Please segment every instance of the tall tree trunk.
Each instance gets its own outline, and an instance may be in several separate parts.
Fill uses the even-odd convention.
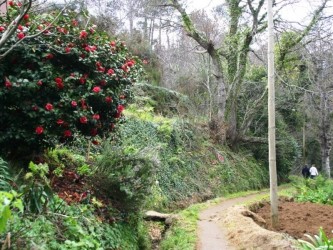
[[[159,47],[161,47],[162,43],[162,20],[160,17],[159,24]]]
[[[229,32],[227,42],[228,52],[227,61],[228,83],[229,87],[228,92],[228,105],[226,111],[226,119],[228,122],[227,136],[229,141],[229,143],[233,144],[236,138],[237,130],[237,90],[236,90],[238,83],[236,77],[238,69],[238,55],[239,43],[240,41],[238,35],[237,37],[239,23],[239,19],[243,11],[239,8],[240,0],[229,0],[227,1],[229,8],[230,17],[229,26]]]
[[[276,229],[278,228],[279,221],[278,220],[278,205],[277,182],[276,161],[275,122],[275,87],[274,82],[275,78],[274,73],[274,34],[273,19],[272,0],[268,0],[268,56],[268,118],[269,156],[270,187],[271,214],[272,227]]]
[[[148,42],[149,40],[148,33],[149,35],[148,28],[148,19],[145,15],[144,20],[143,27],[144,33],[144,37]]]
[[[133,11],[133,7],[131,3],[130,2],[128,17],[129,15],[129,29],[130,37],[134,36],[133,35],[134,19]]]
[[[331,128],[330,124],[330,120],[329,116],[330,112],[328,104],[328,98],[327,94],[324,90],[321,94],[320,99],[320,103],[322,115],[321,120],[321,131],[320,142],[321,146],[322,166],[323,171],[324,170],[325,174],[329,179],[330,177],[330,159],[329,159],[331,148],[331,136],[330,132]]]
[[[152,17],[150,24],[150,33],[149,37],[150,39],[149,41],[151,46],[153,46],[154,38],[154,27],[155,23],[153,18]]]
[[[214,48],[215,47],[209,45],[208,52],[212,60],[212,70],[213,78],[212,85],[217,87],[216,96],[217,102],[216,104],[217,112],[212,115],[211,121],[214,125],[214,129],[216,134],[215,137],[219,143],[224,144],[226,141],[226,134],[227,136],[226,129],[225,119],[226,101],[227,95],[226,88],[223,76],[222,65],[222,61],[221,57]]]

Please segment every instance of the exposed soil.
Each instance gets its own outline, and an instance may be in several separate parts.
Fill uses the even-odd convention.
[[[97,217],[100,221],[111,223],[121,219],[117,212],[117,208],[107,195],[100,189],[96,187],[99,183],[97,181],[87,177],[88,176],[79,176],[74,170],[68,169],[64,170],[61,177],[56,176],[52,173],[49,178],[51,179],[51,186],[53,191],[62,199],[68,204],[82,203],[83,204],[95,204],[94,208],[94,212]],[[113,213],[109,213],[112,208]]]
[[[279,229],[274,231],[271,226],[270,217],[270,205],[268,201],[253,203],[258,194],[239,198],[226,200],[217,205],[204,210],[200,215],[200,220],[198,224],[199,230],[198,234],[199,240],[197,246],[197,250],[219,250],[224,249],[228,250],[239,249],[297,249],[297,239],[309,240],[304,234],[314,235],[318,235],[321,226],[330,239],[333,237],[332,231],[333,227],[333,206],[308,203],[299,203],[289,199],[284,198],[279,201]],[[239,205],[245,203],[249,204],[254,203],[250,208],[244,205]]]
[[[302,239],[306,240],[309,239],[303,235],[308,234],[313,235],[318,234],[319,227],[322,227],[329,238],[333,237],[332,231],[333,229],[333,206],[329,205],[322,205],[306,202],[308,203],[303,203],[295,202],[288,200],[284,199],[279,201],[278,212],[279,210],[279,226],[277,230],[274,230],[271,225],[270,214],[270,205],[267,201],[259,205],[263,206],[257,209],[256,213],[263,218],[266,222],[266,228],[270,230],[288,234],[293,237],[297,239]]]

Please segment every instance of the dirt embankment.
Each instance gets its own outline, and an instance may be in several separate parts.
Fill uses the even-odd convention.
[[[333,238],[333,206],[320,204],[295,202],[291,199],[283,198],[279,200],[279,227],[274,231],[271,225],[270,214],[270,205],[268,201],[258,202],[254,202],[259,194],[249,195],[249,196],[226,200],[215,206],[204,210],[200,215],[200,220],[198,224],[199,230],[198,234],[199,240],[197,246],[197,250],[219,250],[248,249],[261,249],[265,250],[274,249],[296,249],[298,239],[309,240],[304,234],[313,235],[318,235],[321,226],[329,238]],[[253,202],[255,203],[249,208],[241,204]]]

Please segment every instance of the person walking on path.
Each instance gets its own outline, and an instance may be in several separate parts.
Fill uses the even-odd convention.
[[[302,173],[303,177],[307,179],[308,178],[310,177],[310,173],[308,165],[305,165],[302,169]]]
[[[309,170],[310,174],[310,178],[313,179],[317,176],[318,176],[318,171],[314,164],[313,164]]]

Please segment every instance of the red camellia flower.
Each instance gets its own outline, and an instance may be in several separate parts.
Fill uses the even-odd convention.
[[[87,45],[85,48],[86,51],[88,52],[92,52],[96,51],[97,47],[95,45],[93,46]]]
[[[80,34],[79,38],[82,39],[83,39],[87,38],[88,34],[85,30],[82,30],[80,33]]]
[[[108,103],[111,103],[112,102],[112,98],[110,96],[106,96],[108,97],[105,97],[105,101]]]
[[[5,85],[5,87],[9,89],[10,88],[12,87],[12,83],[9,81],[10,80],[6,78]]]
[[[117,109],[118,113],[122,113],[124,110],[125,109],[123,105],[118,105]]]
[[[81,77],[79,80],[81,84],[84,84],[86,82],[86,78],[85,77]]]
[[[135,62],[136,61],[131,60],[127,62],[127,66],[130,67],[134,66]]]
[[[36,134],[40,135],[41,134],[43,133],[44,129],[42,126],[37,126],[35,130]]]
[[[81,105],[82,109],[85,109],[83,110],[87,109],[87,107],[86,103],[84,99],[81,99],[80,103],[81,101]]]
[[[56,83],[58,89],[63,89],[64,88],[64,84],[62,82],[60,83]]]
[[[107,72],[108,75],[111,75],[115,73],[113,69],[109,69]]]
[[[42,34],[49,35],[51,34],[50,30],[46,30],[42,32],[44,33]]]
[[[16,5],[15,4],[13,1],[9,1],[8,4],[8,5],[12,7]]]
[[[56,78],[55,79],[56,85],[58,89],[63,89],[64,87],[63,81],[62,78],[58,77]]]
[[[116,42],[115,41],[111,41],[110,44],[113,48],[114,47],[116,46]]]
[[[98,71],[104,73],[105,72],[105,68],[104,67],[100,67],[99,66]]]
[[[47,103],[45,106],[45,108],[48,112],[49,111],[53,110],[53,105],[51,103]]]
[[[85,124],[87,124],[88,121],[87,117],[83,116],[81,117],[80,118],[80,123]]]
[[[124,72],[128,72],[128,68],[127,64],[123,64],[125,65],[121,65],[123,66],[121,67]]]
[[[0,27],[0,32],[3,32],[5,29],[5,27],[1,26]]]
[[[28,20],[29,18],[29,14],[25,14],[23,17],[24,20]]]
[[[60,33],[67,34],[68,32],[69,31],[65,28],[61,27],[57,27],[58,32]]]
[[[95,140],[94,140],[91,142],[95,145],[99,145],[99,141]]]
[[[102,66],[101,62],[97,61],[96,64],[97,69],[98,68],[102,67]]]
[[[51,53],[47,54],[45,58],[48,59],[53,59],[54,57],[55,56]]]
[[[58,125],[63,125],[64,123],[65,122],[61,119],[58,119],[57,122]]]
[[[56,79],[55,77],[55,82],[58,83],[62,83],[63,82],[62,78],[58,77]]]
[[[21,31],[23,31],[23,26],[22,25],[18,25],[17,29]]]
[[[66,53],[70,53],[71,49],[70,47],[66,47],[65,50]]]
[[[43,84],[43,83],[40,79],[37,83],[38,86],[42,86]]]
[[[100,119],[100,115],[99,114],[95,114],[91,117],[95,120],[99,120]]]
[[[77,107],[77,102],[75,101],[71,101],[71,105],[73,108]]]
[[[20,40],[24,38],[25,36],[26,35],[22,32],[20,32],[17,34],[17,38]]]
[[[122,115],[121,114],[125,108],[124,107],[123,105],[118,105],[117,108],[117,112],[114,117],[117,118],[118,118]]]
[[[72,136],[72,132],[69,130],[65,130],[64,133],[64,137],[71,137]]]
[[[91,132],[91,136],[95,136],[99,133],[98,132],[97,128],[93,128],[92,130],[91,128],[90,134]]]
[[[72,21],[72,25],[74,26],[78,26],[78,21],[74,19]]]
[[[102,90],[101,89],[99,86],[95,86],[92,90],[93,92],[98,93]]]

